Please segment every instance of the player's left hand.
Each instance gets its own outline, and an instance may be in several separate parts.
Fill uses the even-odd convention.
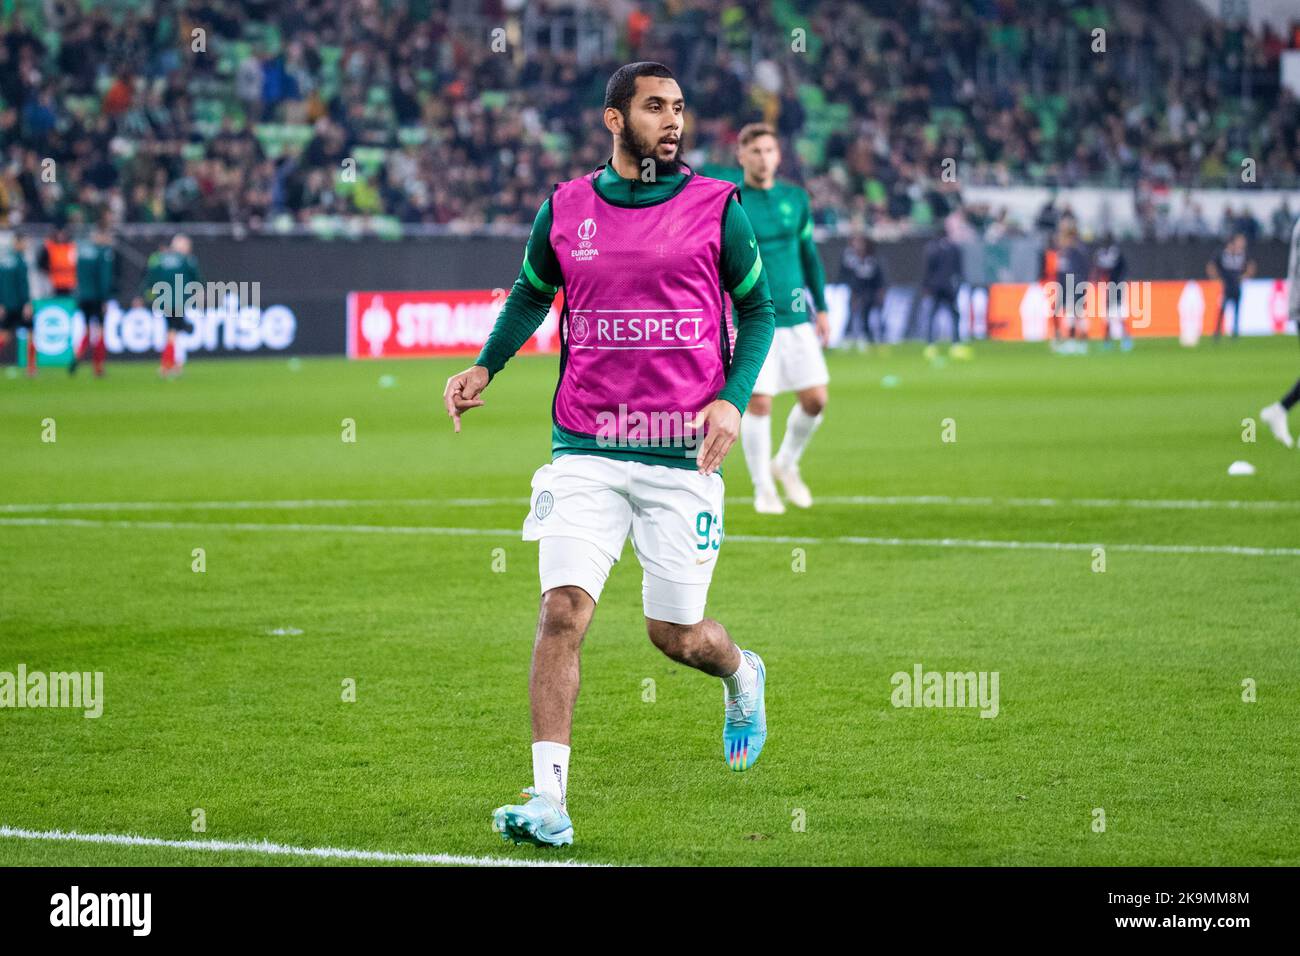
[[[817,311],[815,318],[815,326],[817,335],[823,346],[829,346],[830,330],[829,316],[827,311]]]
[[[741,416],[739,410],[730,402],[719,398],[698,412],[691,424],[697,435],[703,427],[707,431],[697,453],[697,467],[701,474],[711,475],[720,465],[739,435]]]

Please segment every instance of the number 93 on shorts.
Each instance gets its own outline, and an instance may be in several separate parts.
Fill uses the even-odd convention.
[[[702,475],[697,470],[613,459],[595,455],[571,454],[539,468],[533,476],[530,508],[523,527],[523,539],[539,541],[539,567],[542,593],[560,586],[580,586],[597,602],[613,565],[619,560],[628,537],[643,571],[643,604],[646,617],[678,624],[694,624],[703,618],[708,589],[723,540],[724,483],[720,474]]]

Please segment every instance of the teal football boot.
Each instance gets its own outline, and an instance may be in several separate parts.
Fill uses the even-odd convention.
[[[758,674],[754,688],[750,693],[732,697],[727,696],[724,685],[724,702],[725,706],[723,735],[724,755],[728,765],[734,771],[744,771],[752,767],[757,760],[765,743],[767,732],[765,708],[765,688],[766,672],[762,659],[754,652],[746,650],[741,652],[757,670]]]
[[[493,816],[493,829],[501,835],[503,841],[512,841],[516,844],[527,843],[539,846],[571,845],[573,841],[573,828],[569,815],[548,796],[540,793],[532,786],[522,791],[522,796],[531,798],[525,804],[503,806],[496,809]]]

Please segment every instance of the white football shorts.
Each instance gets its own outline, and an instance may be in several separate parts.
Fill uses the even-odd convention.
[[[562,586],[579,586],[598,602],[611,567],[619,560],[628,536],[643,570],[643,607],[646,618],[686,625],[698,623],[704,616],[707,595],[723,536],[724,483],[720,474],[702,475],[697,470],[619,460],[596,455],[569,454],[539,468],[533,476],[530,509],[523,526],[523,540],[538,540],[541,593]]]
[[[756,380],[753,393],[759,395],[772,396],[786,392],[797,392],[829,383],[829,375],[821,345],[812,322],[804,322],[794,326],[776,328],[769,352]]]

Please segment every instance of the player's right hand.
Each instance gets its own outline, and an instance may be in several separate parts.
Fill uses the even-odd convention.
[[[449,378],[444,391],[444,403],[447,413],[454,423],[455,432],[459,433],[461,429],[461,414],[473,407],[478,407],[486,404],[478,397],[487,386],[489,379],[488,370],[484,367],[475,365]]]

